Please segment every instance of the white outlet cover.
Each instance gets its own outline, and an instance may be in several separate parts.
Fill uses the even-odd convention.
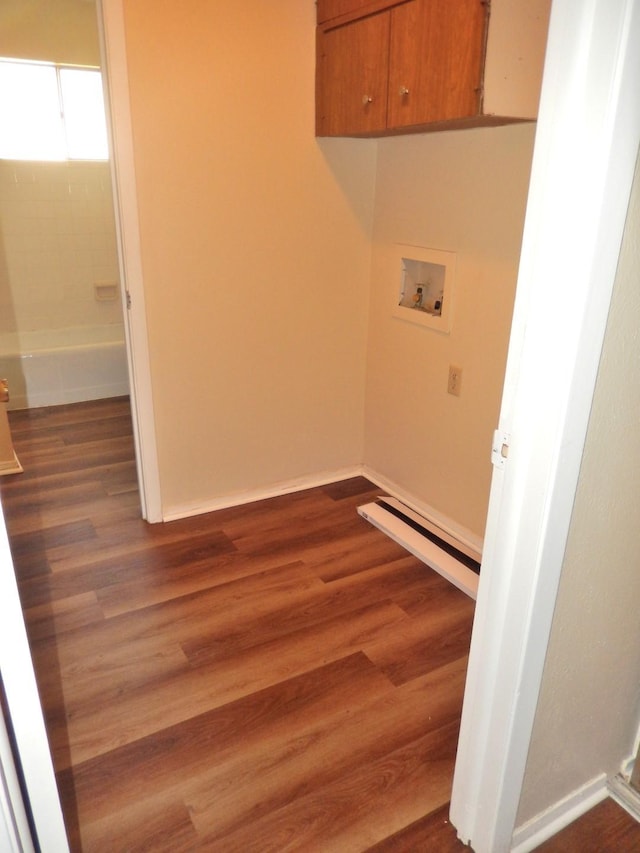
[[[393,295],[393,316],[404,321],[411,322],[442,333],[449,333],[451,325],[456,254],[451,252],[421,247],[397,244],[397,268],[399,272],[400,281],[395,283]]]

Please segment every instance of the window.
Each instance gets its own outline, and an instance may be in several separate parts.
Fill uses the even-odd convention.
[[[46,63],[0,59],[0,158],[27,160],[62,160],[71,159],[104,160],[108,158],[107,136],[101,75],[98,69],[62,66]]]

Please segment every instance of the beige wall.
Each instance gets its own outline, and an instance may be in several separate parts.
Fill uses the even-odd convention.
[[[638,565],[640,530],[638,523],[638,484],[640,480],[640,446],[637,427],[640,408],[640,345],[637,319],[640,314],[640,291],[637,285],[640,266],[640,172],[637,168],[597,382],[537,712],[518,817],[520,825],[602,773],[614,775],[633,750],[640,709],[640,573]]]
[[[125,0],[124,6],[142,257],[164,515],[195,510],[215,501],[310,475],[351,468],[362,461],[364,375],[376,142],[314,139],[314,1],[207,3],[187,0],[178,4],[145,0]]]
[[[491,475],[490,454],[492,435],[497,423],[517,273],[535,127],[529,124],[498,128],[391,138],[379,142],[366,403],[365,462],[375,471],[400,486],[415,499],[478,536],[483,535]],[[400,281],[397,242],[457,253],[452,328],[448,336],[392,317]],[[463,367],[462,394],[457,398],[446,393],[449,363]]]
[[[61,63],[100,66],[100,54],[96,20],[96,3],[85,0],[3,0],[0,4],[0,57],[20,58]]]
[[[128,0],[124,5],[143,263],[164,514],[188,512],[281,483],[364,464],[437,512],[481,537],[483,533],[491,469],[489,455],[502,386],[534,132],[533,125],[375,140],[314,139],[314,4],[286,1],[276,9],[259,2],[170,5]],[[390,318],[400,273],[389,259],[396,241],[457,252],[454,317],[451,334],[446,337]],[[462,397],[445,394],[449,362],[463,366]]]

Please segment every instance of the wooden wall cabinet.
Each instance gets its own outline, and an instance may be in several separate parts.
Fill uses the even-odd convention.
[[[544,59],[550,0],[492,0],[491,4],[478,0],[318,0],[316,71],[316,132],[318,136],[374,136],[449,128],[488,125],[535,119]]]

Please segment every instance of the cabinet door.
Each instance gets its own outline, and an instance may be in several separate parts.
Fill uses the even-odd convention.
[[[386,125],[390,12],[383,12],[324,32],[318,27],[316,87],[316,131],[319,136],[366,134],[384,130]]]
[[[394,128],[475,116],[480,113],[482,72],[487,14],[487,6],[479,0],[412,0],[389,11],[391,18],[389,79],[388,126]]]

